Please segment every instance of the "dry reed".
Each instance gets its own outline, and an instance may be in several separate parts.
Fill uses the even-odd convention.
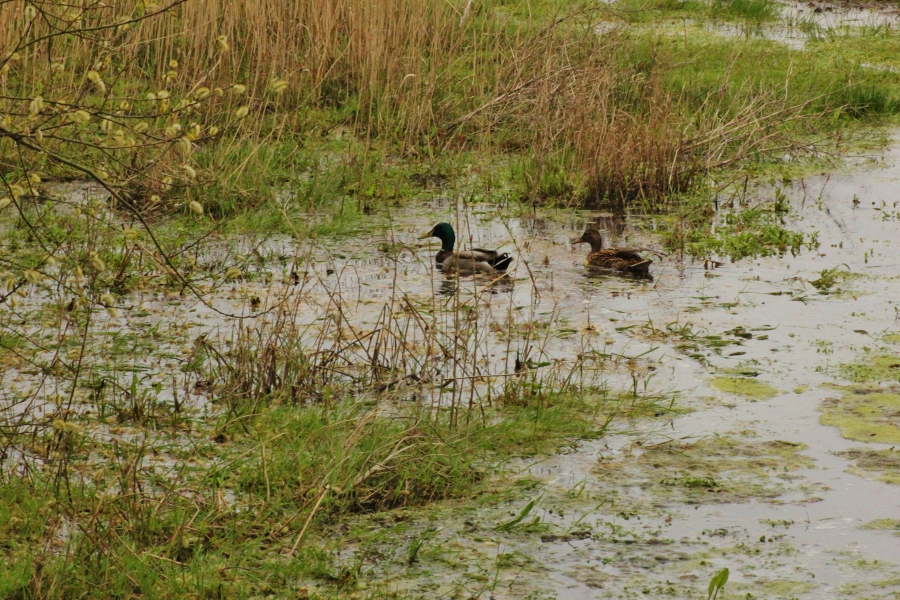
[[[274,126],[281,134],[301,134],[318,127],[316,111],[331,111],[352,122],[359,138],[388,140],[402,154],[435,154],[447,149],[475,148],[517,153],[531,160],[538,194],[594,203],[658,197],[687,189],[712,164],[747,155],[773,143],[771,126],[787,111],[762,93],[741,95],[739,107],[721,104],[735,99],[713,95],[696,107],[666,79],[672,70],[664,51],[609,28],[601,8],[566,7],[560,16],[531,17],[464,3],[432,0],[300,0],[293,2],[190,0],[158,5],[159,15],[129,25],[103,28],[91,35],[40,43],[50,21],[60,26],[96,27],[136,18],[149,9],[135,0],[106,5],[86,1],[78,9],[46,2],[40,9],[55,17],[35,21],[26,33],[23,0],[0,4],[0,21],[19,24],[0,30],[0,56],[24,45],[20,58],[0,83],[8,98],[26,98],[52,81],[54,92],[63,98],[77,93],[89,68],[102,62],[118,73],[119,95],[127,95],[130,84],[154,79],[182,94],[188,86],[246,83],[252,103],[250,120],[235,133],[242,138],[273,139],[261,131]],[[564,184],[547,194],[540,180],[559,172]],[[227,93],[208,110],[237,108]],[[216,54],[217,40],[224,37],[232,47],[223,57]],[[273,94],[273,82],[287,82],[287,87]],[[278,113],[277,126],[266,115]]]

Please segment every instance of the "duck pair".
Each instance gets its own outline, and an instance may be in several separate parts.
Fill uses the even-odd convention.
[[[456,235],[450,223],[439,223],[428,232],[422,235],[419,239],[436,237],[443,243],[435,258],[435,264],[447,270],[468,273],[502,274],[506,271],[513,259],[509,254],[499,252],[495,250],[475,249],[468,251],[455,251]],[[572,240],[572,243],[588,243],[591,247],[591,251],[584,262],[585,266],[597,267],[637,274],[647,274],[652,260],[644,258],[634,250],[622,248],[604,248],[602,235],[595,229],[587,229],[582,236]]]

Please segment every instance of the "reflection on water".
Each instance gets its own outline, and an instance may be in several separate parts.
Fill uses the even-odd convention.
[[[440,296],[451,297],[456,296],[461,286],[471,292],[479,291],[483,293],[498,294],[511,294],[515,286],[515,279],[508,274],[490,275],[485,274],[469,275],[452,272],[443,274],[438,280],[439,284],[434,293]]]
[[[584,270],[584,277],[588,279],[600,281],[610,277],[615,277],[652,283],[655,280],[651,272],[623,272],[596,266],[587,266]]]
[[[596,215],[591,219],[590,223],[591,227],[599,230],[609,238],[614,239],[623,235],[626,229],[626,217],[624,208],[620,208],[617,212],[603,212]]]
[[[322,313],[340,303],[344,342],[384,333],[384,324],[405,310],[424,322],[396,333],[389,343],[425,346],[423,332],[437,328],[448,334],[444,349],[456,349],[463,338],[479,350],[472,371],[459,379],[475,387],[477,379],[503,378],[528,361],[571,369],[588,348],[606,356],[642,357],[646,364],[603,371],[604,384],[626,390],[639,370],[653,393],[680,391],[679,403],[695,412],[648,425],[638,434],[611,435],[546,460],[530,472],[551,488],[578,489],[608,500],[630,492],[611,488],[597,472],[598,457],[621,459],[640,452],[640,445],[738,433],[754,439],[804,443],[817,468],[801,475],[818,491],[818,502],[802,496],[779,498],[777,503],[738,503],[691,507],[650,500],[665,517],[644,516],[643,526],[659,529],[670,554],[695,551],[690,542],[709,529],[746,532],[738,541],[733,535],[705,539],[704,548],[725,549],[770,535],[771,526],[759,519],[796,523],[784,530],[786,570],[801,570],[821,585],[791,594],[799,598],[839,597],[835,587],[846,574],[836,574],[833,561],[844,555],[897,564],[896,539],[886,532],[857,528],[872,519],[898,518],[896,487],[847,473],[849,462],[835,453],[858,445],[842,439],[836,429],[819,425],[818,405],[836,379],[834,364],[856,361],[861,353],[884,346],[882,332],[899,331],[900,265],[895,256],[900,237],[896,155],[889,151],[885,165],[783,184],[793,207],[787,225],[819,234],[821,249],[794,257],[747,260],[707,271],[703,262],[680,263],[666,256],[654,261],[650,278],[583,268],[584,250],[568,242],[590,225],[601,229],[614,245],[657,246],[642,217],[620,211],[559,213],[502,219],[490,205],[461,210],[436,200],[425,214],[383,218],[387,233],[355,241],[352,254],[345,250],[346,240],[312,247],[289,238],[260,240],[236,239],[201,257],[201,263],[227,268],[240,255],[257,257],[247,267],[248,281],[223,287],[209,304],[221,312],[254,315],[242,324],[255,327],[271,316],[252,312],[250,297],[269,307],[286,292],[301,305],[296,314],[297,324],[324,328]],[[173,343],[153,342],[166,358],[135,356],[133,368],[143,370],[146,384],[164,383],[159,401],[166,402],[175,372],[183,389],[197,389],[181,372],[185,347],[200,339],[227,341],[233,332],[217,313],[192,298],[137,293],[124,317],[109,327],[144,340],[153,327]],[[435,243],[416,241],[421,232],[440,220],[459,223],[460,246],[501,248],[516,257],[509,275],[498,277],[448,275],[432,267]],[[592,556],[615,557],[622,547],[599,538],[542,542],[543,576],[554,582],[559,598],[604,597],[577,570]],[[750,376],[779,390],[775,397],[760,402],[720,391],[709,383],[716,374]],[[842,264],[856,275],[844,289],[825,294],[807,283]],[[0,400],[30,384],[26,373],[10,369],[0,384]],[[731,556],[733,582],[752,581],[752,560]],[[679,576],[656,561],[637,572],[647,582]],[[428,393],[450,377],[446,369],[418,378]],[[545,518],[567,529],[582,515],[560,511]],[[625,560],[602,565],[606,573],[625,573],[639,568]],[[529,552],[526,539],[502,538],[509,552]],[[611,510],[611,501],[596,509],[616,525],[630,525]],[[635,556],[655,552],[649,543],[631,545]],[[208,410],[207,395],[191,394],[199,410]],[[378,368],[389,372],[391,356],[380,353]],[[764,186],[756,193],[769,201],[774,191]],[[818,191],[817,202],[805,202],[807,189]],[[465,327],[476,318],[487,327]]]
[[[557,311],[567,330],[580,333],[555,340],[544,347],[545,357],[570,362],[584,339],[606,339],[608,352],[634,356],[647,352],[653,365],[651,390],[681,390],[680,401],[695,412],[646,427],[641,436],[619,435],[582,443],[577,451],[547,459],[528,471],[552,488],[577,489],[601,498],[624,496],[635,490],[611,489],[597,471],[597,456],[620,459],[639,451],[640,445],[680,440],[683,444],[705,436],[740,435],[752,440],[780,440],[807,445],[803,453],[816,461],[816,469],[801,473],[802,487],[816,494],[792,493],[771,502],[751,502],[690,507],[643,498],[664,516],[643,516],[641,525],[672,541],[665,554],[696,553],[693,540],[703,535],[703,552],[742,546],[772,536],[772,523],[786,523],[778,533],[781,557],[769,577],[790,579],[799,570],[814,584],[793,589],[791,598],[841,598],[840,586],[867,577],[834,565],[841,560],[879,560],[891,570],[899,567],[895,539],[890,533],[858,528],[862,523],[899,516],[895,487],[847,473],[850,463],[835,453],[858,445],[819,423],[818,404],[831,393],[826,386],[838,381],[833,364],[856,361],[862,353],[883,343],[875,332],[900,330],[895,301],[900,295],[900,265],[895,258],[900,236],[897,182],[900,176],[894,151],[888,153],[886,162],[875,167],[782,184],[793,206],[786,224],[807,233],[818,232],[822,248],[795,257],[752,259],[732,263],[712,257],[717,268],[708,271],[711,262],[679,263],[668,257],[655,258],[650,279],[583,268],[584,250],[570,246],[569,239],[591,224],[619,242],[655,247],[639,215],[582,213],[566,218],[507,219],[471,214],[466,218],[472,245],[502,245],[516,239],[517,261],[510,277],[516,284],[501,288],[512,308],[537,316]],[[600,538],[555,541],[548,535],[539,553],[557,598],[611,597],[615,579],[632,571],[615,560],[601,569],[610,595],[598,594],[594,582],[584,575],[591,556],[620,556],[624,551]],[[718,373],[749,377],[778,389],[776,397],[759,402],[715,389],[708,382]],[[808,284],[840,264],[855,274],[847,290],[825,293]],[[727,554],[732,576],[731,585],[753,585],[754,555]],[[631,574],[647,585],[683,575],[651,560],[652,567]],[[473,280],[439,278],[437,293],[452,295],[472,289]],[[413,271],[400,285],[427,293],[431,285],[427,270]],[[542,513],[544,518],[566,531],[583,515]],[[635,561],[648,560],[655,546],[636,543],[625,554]],[[632,521],[587,506],[617,527],[634,528]],[[503,538],[505,551],[531,553],[524,540]],[[610,385],[625,385],[628,375],[609,372]],[[775,190],[763,185],[755,193],[769,202]],[[512,343],[513,363],[530,349]],[[808,202],[807,189],[819,193],[816,203]],[[727,532],[705,537],[709,531]]]
[[[895,7],[887,3],[871,3],[867,6],[857,3],[845,3],[839,6],[829,2],[792,2],[781,5],[781,17],[775,21],[761,23],[706,20],[702,21],[684,20],[708,32],[718,36],[756,38],[778,41],[792,49],[803,50],[810,40],[825,40],[844,35],[874,34],[878,32],[889,31],[900,23],[900,18]]]

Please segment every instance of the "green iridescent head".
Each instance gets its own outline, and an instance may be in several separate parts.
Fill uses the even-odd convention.
[[[436,237],[442,241],[442,250],[453,251],[455,246],[455,233],[452,227],[449,223],[443,222],[434,226],[429,232],[422,235],[419,239],[424,239],[432,237]]]

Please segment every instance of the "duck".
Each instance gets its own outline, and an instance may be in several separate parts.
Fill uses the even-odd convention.
[[[513,259],[509,254],[496,251],[477,248],[467,251],[455,251],[456,236],[453,228],[449,223],[443,222],[437,224],[428,232],[420,236],[419,239],[437,238],[442,242],[442,246],[435,257],[435,264],[440,268],[450,271],[471,274],[477,273],[498,274],[505,273]]]
[[[584,266],[599,267],[618,271],[639,274],[648,274],[650,265],[654,261],[642,257],[636,250],[624,248],[603,248],[603,237],[597,229],[588,229],[580,237],[573,239],[571,243],[587,243],[591,244],[591,250],[584,262]]]

